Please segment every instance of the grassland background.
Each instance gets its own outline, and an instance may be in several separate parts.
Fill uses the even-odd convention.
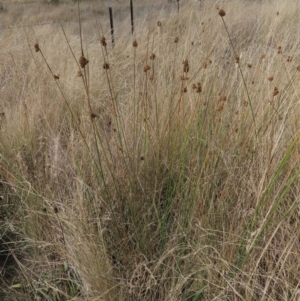
[[[33,1],[3,1],[4,10],[0,14],[0,198],[0,296],[1,300],[288,300],[300,300],[299,179],[299,129],[300,29],[298,20],[300,5],[297,1],[202,1],[184,1],[178,14],[176,4],[159,1],[135,1],[135,35],[131,35],[128,1],[84,1],[80,3],[81,19],[79,23],[76,3],[68,2],[55,6]],[[109,31],[108,5],[114,7],[116,47],[111,47]],[[81,54],[90,62],[82,69],[78,64]],[[223,17],[219,16],[221,7],[227,14]],[[103,45],[102,36],[106,38],[107,46]]]

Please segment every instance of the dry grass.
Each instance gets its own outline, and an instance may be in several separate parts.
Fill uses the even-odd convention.
[[[199,2],[188,2],[177,15],[177,9],[149,14],[147,20],[141,20],[134,37],[130,37],[129,19],[116,23],[116,45],[112,50],[106,25],[94,20],[86,23],[84,13],[87,4],[82,4],[82,21],[75,24],[49,25],[48,35],[38,27],[25,28],[22,35],[10,34],[11,43],[5,45],[1,59],[0,149],[1,235],[0,257],[2,300],[235,300],[300,300],[299,251],[299,96],[300,58],[297,23],[300,8],[295,4],[239,1],[232,0],[212,5],[208,0],[199,10]]]

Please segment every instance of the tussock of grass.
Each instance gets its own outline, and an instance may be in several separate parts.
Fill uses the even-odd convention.
[[[211,300],[296,300],[299,296],[299,115],[299,53],[295,29],[297,9],[279,2],[278,11],[268,3],[232,1],[217,9],[208,2],[189,3],[166,19],[162,16],[149,18],[146,28],[140,29],[130,41],[126,34],[111,50],[110,41],[99,22],[95,23],[94,39],[86,39],[84,23],[80,18],[76,37],[62,24],[55,35],[45,38],[28,30],[24,38],[30,46],[27,54],[5,57],[1,86],[3,96],[0,139],[1,214],[1,235],[9,235],[13,247],[5,248],[14,262],[17,272],[12,278],[2,277],[1,287],[7,300],[14,296],[23,300]]]

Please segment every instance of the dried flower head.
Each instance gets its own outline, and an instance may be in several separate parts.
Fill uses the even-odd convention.
[[[153,52],[150,56],[150,60],[154,60],[156,56],[155,55]]]
[[[57,80],[60,78],[59,74],[53,74],[54,79]]]
[[[184,81],[185,80],[189,80],[189,77],[185,76],[186,75],[182,75],[181,74],[180,79]]]
[[[237,54],[235,57],[235,61],[238,65],[240,61],[240,58]]]
[[[189,63],[187,59],[186,58],[183,62],[183,72],[188,73],[189,71]]]
[[[184,87],[183,92],[186,93],[187,91],[187,87]]]
[[[175,36],[174,43],[178,43],[179,39],[180,38],[176,37]]]
[[[291,62],[293,58],[292,56],[288,56],[287,61],[287,62]]]
[[[278,54],[282,54],[282,47],[280,46],[277,47],[277,52]]]
[[[277,11],[276,13],[277,17],[279,15],[279,11]]]
[[[265,58],[265,54],[264,53],[261,55],[261,59],[264,59]]]
[[[160,26],[162,25],[160,21],[158,21],[157,24],[158,27],[162,27]]]
[[[84,56],[80,56],[79,60],[79,64],[81,68],[85,68],[85,66],[89,63],[89,59],[88,61]]]
[[[138,47],[138,44],[136,40],[134,40],[132,44],[133,47],[136,48]]]
[[[93,119],[97,117],[98,117],[98,115],[94,113],[91,112],[90,115],[91,119]]]
[[[53,209],[56,214],[57,214],[59,210],[58,209],[55,205],[55,207]]]
[[[77,77],[82,77],[82,73],[81,70],[78,70],[77,73]]]
[[[216,109],[216,111],[222,111],[224,108],[224,104],[222,103],[218,105]]]
[[[227,96],[225,95],[219,94],[219,96],[218,101],[221,102],[223,101],[224,103],[227,99]]]
[[[207,67],[207,63],[205,61],[202,65],[203,69],[206,69]]]
[[[201,83],[197,83],[197,86],[196,93],[201,93],[202,91],[202,87]]]
[[[273,81],[274,77],[273,76],[269,76],[268,79],[269,81]]]
[[[100,40],[100,41],[102,45],[102,46],[106,47],[107,46],[106,39],[103,35]]]
[[[146,72],[150,70],[152,68],[147,64],[145,65],[144,66],[144,72]]]
[[[197,86],[194,82],[192,85],[192,89],[197,89]]]
[[[154,75],[152,73],[149,78],[151,81],[154,79]]]
[[[274,87],[273,96],[275,96],[279,94],[279,90],[278,87]]]
[[[223,17],[227,14],[226,13],[223,9],[219,9],[219,14],[222,18]]]
[[[108,70],[109,69],[109,65],[106,61],[103,65],[103,69]]]
[[[39,52],[40,50],[39,44],[37,43],[34,44],[35,52]]]
[[[297,66],[297,71],[300,71],[300,65]]]
[[[251,65],[253,64],[249,63],[247,64],[248,68],[251,68],[253,66]]]

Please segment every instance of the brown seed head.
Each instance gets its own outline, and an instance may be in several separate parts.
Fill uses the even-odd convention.
[[[59,74],[53,74],[54,79],[57,80],[60,78]]]
[[[269,76],[268,79],[269,81],[273,81],[274,77],[273,76]]]
[[[161,22],[159,20],[157,23],[158,28],[159,27],[161,27]]]
[[[222,103],[218,105],[216,109],[218,111],[222,111],[224,108],[224,104]]]
[[[136,48],[138,47],[138,44],[136,40],[134,40],[132,44],[133,47]]]
[[[103,65],[103,69],[108,70],[109,68],[109,64],[108,63],[104,63]]]
[[[187,91],[187,87],[184,87],[183,92],[186,93]]]
[[[91,119],[93,119],[97,117],[98,115],[94,113],[91,112],[90,115]]]
[[[224,10],[223,9],[219,9],[219,15],[223,18],[226,14]]]
[[[146,72],[150,70],[152,68],[147,64],[145,65],[144,66],[144,72]]]
[[[53,209],[56,214],[57,214],[59,210],[58,209],[55,205],[55,207]]]
[[[37,43],[34,44],[35,52],[39,52],[40,50],[39,44]]]
[[[279,94],[279,90],[278,87],[274,87],[273,96],[275,96]]]
[[[264,53],[261,55],[261,59],[264,59],[265,58],[265,54]]]
[[[153,52],[150,56],[150,60],[154,60],[156,56],[155,55]]]
[[[77,73],[77,77],[81,77],[82,75],[82,74],[81,70],[78,70]]]
[[[149,78],[151,81],[154,79],[154,75],[152,73]]]
[[[297,71],[300,71],[300,65],[297,66]]]
[[[282,54],[282,47],[280,46],[277,47],[277,52],[278,54]]]
[[[189,63],[187,59],[186,58],[183,62],[183,66],[184,64],[183,68],[183,72],[184,72],[188,73],[189,71]]]
[[[201,83],[197,83],[197,86],[196,93],[201,93],[202,91],[202,87]]]
[[[249,63],[247,64],[248,68],[251,68],[253,66],[251,65],[253,64]]]
[[[235,60],[238,65],[240,61],[240,58],[237,54],[235,57]]]
[[[292,56],[288,56],[287,61],[287,62],[291,62],[293,58]]]
[[[197,89],[197,86],[194,82],[192,85],[192,89]]]
[[[207,67],[207,63],[205,61],[202,65],[203,69],[206,69]]]
[[[103,35],[100,40],[101,44],[105,47],[107,46],[106,39]]]
[[[174,43],[178,43],[179,39],[180,38],[176,37],[175,36]]]
[[[85,66],[89,63],[89,59],[88,61],[84,56],[80,56],[79,60],[79,64],[81,68],[85,68]]]

